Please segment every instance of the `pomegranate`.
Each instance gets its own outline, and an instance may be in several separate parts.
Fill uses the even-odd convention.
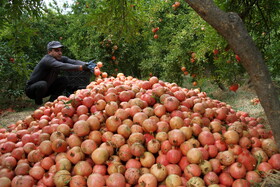
[[[232,185],[232,187],[250,187],[251,186],[249,182],[250,181],[248,181],[244,179],[238,179],[234,181]]]
[[[211,171],[212,171],[212,167],[211,162],[207,160],[203,160],[203,161],[199,163],[199,166],[201,169],[202,174],[206,175],[208,173]]]
[[[125,174],[124,175],[126,180],[128,184],[132,185],[136,185],[137,184],[140,177],[141,176],[140,171],[138,168],[128,168],[125,172]]]
[[[49,173],[45,173],[45,175],[43,177],[42,181],[44,185],[49,186],[55,186],[54,179],[54,173],[50,172]]]
[[[18,175],[16,176],[12,179],[12,181],[11,186],[16,187],[24,186],[27,187],[31,187],[35,184],[35,180],[29,175]]]
[[[171,145],[176,146],[180,146],[185,140],[185,136],[183,132],[181,130],[177,129],[174,129],[168,132],[168,139]]]
[[[66,142],[68,143],[69,147],[72,147],[70,148],[77,146],[81,146],[82,142],[81,138],[76,134],[71,134],[70,136],[66,138]]]
[[[264,176],[265,176],[265,172],[266,173],[272,172],[270,171],[274,168],[267,162],[261,162],[257,167],[257,168],[263,175]]]
[[[238,155],[237,160],[238,162],[242,163],[245,167],[247,171],[251,171],[254,170],[255,166],[256,166],[257,162],[256,158],[247,150],[245,149],[244,148],[242,153]]]
[[[33,177],[34,179],[38,180],[42,179],[44,174],[45,174],[45,172],[44,168],[43,168],[40,166],[33,166],[29,171],[29,175]]]
[[[27,163],[18,163],[18,164],[15,169],[14,172],[17,175],[25,175],[29,174],[29,170],[31,169],[30,165]],[[10,172],[7,168],[3,168],[5,169],[0,170],[0,177],[1,175],[1,171],[4,172],[6,172],[6,177],[14,175],[14,174]]]
[[[264,127],[263,120],[249,116],[247,112],[236,111],[226,103],[208,98],[206,93],[196,89],[181,88],[175,83],[164,82],[153,76],[148,80],[144,81],[119,73],[116,77],[100,76],[90,83],[87,88],[78,90],[68,97],[60,96],[53,102],[47,102],[25,118],[0,130],[0,180],[2,185],[16,186],[26,180],[23,185],[52,186],[177,186],[243,186],[258,183],[265,177],[265,173],[273,169],[280,170],[279,153],[272,132]]]
[[[70,181],[71,179],[71,175],[69,171],[65,170],[59,170],[61,171],[57,171],[54,176],[54,179],[53,179],[56,186],[63,186],[67,185]]]
[[[76,122],[73,127],[73,130],[76,135],[80,137],[81,136],[85,136],[89,134],[90,130],[90,126],[88,122],[84,120],[80,120]]]
[[[167,186],[181,186],[182,184],[182,182],[181,177],[175,174],[171,174],[167,176],[165,182]]]
[[[176,97],[172,96],[169,96],[165,98],[163,102],[165,107],[168,112],[171,112],[177,109],[178,109],[180,103],[178,99]]]
[[[156,160],[154,155],[150,152],[147,152],[147,151],[143,153],[143,156],[142,154],[140,158],[140,162],[142,166],[142,167],[146,167],[149,168],[154,164]],[[167,157],[168,159],[168,156]]]
[[[229,166],[235,162],[235,158],[233,153],[230,151],[222,151],[224,152],[219,152],[216,158],[218,158],[220,160],[221,164],[226,165],[224,166]]]
[[[197,177],[201,175],[202,172],[200,167],[198,166],[200,165],[194,164],[189,164],[183,171],[185,176],[187,179],[188,180],[193,177],[197,176]]]
[[[187,181],[187,186],[205,186],[205,183],[203,179],[199,177],[192,177],[191,179]]]
[[[130,151],[133,156],[139,157],[144,154],[145,150],[145,149],[144,145],[138,142],[133,143],[130,147]]]
[[[222,172],[219,176],[220,185],[221,184],[225,186],[232,186],[232,185],[234,181],[233,177],[229,174],[231,173],[226,172]]]
[[[114,173],[110,174],[106,180],[106,185],[109,187],[116,187],[125,186],[126,183],[124,175],[120,173]]]
[[[166,154],[161,154],[163,153],[159,154],[159,155],[156,159],[156,163],[159,163],[165,166],[167,166],[169,163],[166,157],[167,157]]]
[[[182,157],[178,164],[183,172],[183,170],[184,170],[186,166],[190,164],[187,160],[187,157],[186,156],[182,156]]]
[[[129,138],[130,134],[131,136],[132,131],[130,126],[126,124],[123,124],[119,126],[117,130],[117,133],[123,136],[125,139]]]
[[[67,159],[71,161],[71,163],[76,164],[80,161],[84,159],[85,158],[85,154],[82,151],[81,147],[77,146],[74,147],[68,150],[66,155]]]
[[[44,170],[49,170],[52,165],[54,165],[54,160],[50,157],[46,157],[41,161],[40,165],[41,163],[42,168],[46,169]]]
[[[209,186],[210,185],[214,184],[218,184],[219,182],[219,176],[214,172],[210,172],[212,171],[208,172],[205,176],[204,174],[204,178],[203,178],[205,182],[205,184]]]
[[[167,168],[168,175],[173,174],[175,174],[181,176],[182,172],[182,171],[179,165],[177,164],[173,164],[169,163],[171,164],[166,165],[166,170]]]
[[[173,129],[179,129],[184,126],[184,122],[182,118],[183,117],[175,116],[171,118],[169,122],[170,128]]]
[[[70,161],[66,158],[62,158],[58,160],[55,165],[56,165],[56,171],[63,170],[71,171],[72,167],[72,165]]]
[[[239,135],[236,131],[232,130],[230,130],[226,131],[223,135],[224,139],[225,137],[225,141],[228,145],[231,144],[238,144],[240,137],[239,139]]]
[[[150,173],[154,175],[156,178],[158,182],[160,182],[164,180],[167,176],[168,174],[167,170],[165,166],[159,163],[152,165],[150,169]]]
[[[161,152],[165,154],[170,150],[171,150],[172,146],[172,145],[169,140],[166,140],[162,142],[161,145]]]
[[[90,139],[87,139],[83,141],[81,145],[81,149],[83,152],[84,153],[88,155],[89,155],[98,147],[95,141]]]
[[[37,149],[38,150],[33,150],[29,153],[27,157],[29,162],[31,162],[35,163],[40,161],[41,159],[42,161],[43,155],[44,157],[43,153],[39,152],[41,151]]]
[[[198,136],[198,140],[199,140],[202,146],[207,145],[214,145],[215,141],[214,137],[212,133],[208,131],[202,131]]]
[[[138,159],[134,159],[133,158],[129,159],[126,163],[126,165],[125,165],[127,169],[130,168],[136,168],[140,169],[142,166],[139,160]]]
[[[246,180],[248,181],[252,184],[256,184],[261,182],[262,180],[260,175],[255,171],[248,171],[246,174]]]
[[[9,178],[5,177],[1,177],[0,180],[1,186],[6,187],[10,187],[11,185],[11,180]]]
[[[41,142],[39,146],[39,148],[40,152],[44,154],[45,155],[51,155],[49,154],[53,153],[52,144],[52,142],[48,140],[45,140]]]
[[[110,116],[106,121],[106,127],[108,130],[108,131],[112,132],[116,132],[118,128],[121,124],[121,119],[118,117],[114,116]]]
[[[279,151],[277,145],[273,139],[269,138],[265,139],[262,142],[262,149],[266,152],[269,157],[270,157],[275,154],[279,153]]]
[[[158,182],[157,183],[157,179],[153,174],[149,173],[145,173],[139,177],[138,184],[140,186],[157,186]]]
[[[277,154],[272,155],[268,161],[268,162],[274,169],[279,170],[280,170],[280,154],[279,153]]]
[[[73,173],[76,175],[85,176],[83,177],[88,177],[92,172],[92,167],[90,163],[86,161],[80,161],[74,166],[73,171]]]
[[[180,159],[181,161],[182,153],[180,149],[172,149],[170,150],[166,153],[166,155],[167,161],[172,164],[176,164],[179,163]]]
[[[84,177],[79,175],[76,175],[72,177],[70,183],[68,184],[72,187],[86,186],[87,185],[87,181],[85,177],[84,179]]]
[[[203,160],[203,156],[201,151],[197,148],[191,148],[187,153],[187,155],[186,155],[189,162],[193,164],[197,164],[201,162]]]
[[[67,143],[65,140],[59,139],[57,139],[53,141],[51,146],[53,150],[53,151],[58,152],[65,152],[67,149],[68,144]]]
[[[105,163],[108,160],[109,156],[109,155],[108,151],[104,148],[98,148],[96,149],[92,152],[91,157],[94,163],[97,164],[101,164]]]
[[[246,169],[244,165],[238,162],[234,162],[236,163],[233,163],[230,167],[229,171],[231,176],[236,179],[240,179],[246,176]]]
[[[99,164],[97,164],[93,166],[93,170],[92,173],[98,173],[104,176],[105,175],[107,171],[107,167],[105,165]]]

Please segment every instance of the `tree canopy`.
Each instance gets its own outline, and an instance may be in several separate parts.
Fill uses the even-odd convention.
[[[60,40],[66,47],[64,54],[70,57],[86,61],[94,58],[103,62],[105,71],[111,75],[115,75],[120,72],[144,79],[154,74],[163,80],[183,84],[185,78],[200,85],[207,81],[217,84],[222,90],[233,84],[242,84],[249,81],[249,77],[240,62],[240,58],[234,52],[224,38],[204,20],[184,1],[158,0],[151,1],[141,0],[104,0],[100,1],[76,0],[72,5],[66,4],[61,8],[54,4],[47,9],[41,0],[19,1],[10,1],[6,0],[0,2],[1,14],[0,31],[1,45],[1,80],[5,82],[5,89],[20,94],[31,71],[38,61],[46,52],[46,44],[52,40]],[[215,0],[215,4],[222,10],[226,12],[236,12],[241,18],[245,25],[248,32],[262,53],[267,66],[274,82],[279,82],[279,68],[278,64],[279,54],[279,18],[279,1],[270,2],[263,0],[230,1]],[[183,73],[182,68],[186,69]]]

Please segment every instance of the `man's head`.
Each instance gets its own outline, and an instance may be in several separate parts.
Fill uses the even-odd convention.
[[[64,47],[60,42],[56,41],[53,41],[49,42],[47,46],[48,54],[59,60],[60,58],[61,60],[62,52],[62,47]]]
[[[47,46],[47,50],[49,51],[53,49],[65,47],[58,41],[52,41],[48,43]]]

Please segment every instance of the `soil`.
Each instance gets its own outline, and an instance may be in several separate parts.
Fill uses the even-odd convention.
[[[5,112],[0,115],[0,126],[1,128],[17,122],[18,120],[22,120],[26,118],[27,116],[31,115],[34,110],[35,109],[29,109],[24,111],[18,112]]]

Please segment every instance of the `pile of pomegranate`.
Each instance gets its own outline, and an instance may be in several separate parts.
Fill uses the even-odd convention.
[[[48,102],[34,111],[28,116],[5,128],[0,129],[0,186],[25,187],[40,186],[44,187],[59,186],[65,186],[78,187],[82,186],[95,187],[103,186],[116,187],[134,186],[147,187],[165,186],[170,187],[181,186],[244,187],[261,182],[268,172],[280,170],[280,154],[271,131],[265,129],[262,118],[250,117],[247,112],[236,111],[230,106],[223,102],[209,98],[205,92],[201,92],[197,89],[182,88],[175,83],[169,83],[160,80],[156,77],[152,77],[147,80],[140,80],[120,73],[115,77],[101,78],[90,83],[86,89],[78,90],[68,97],[60,96],[53,102]]]

